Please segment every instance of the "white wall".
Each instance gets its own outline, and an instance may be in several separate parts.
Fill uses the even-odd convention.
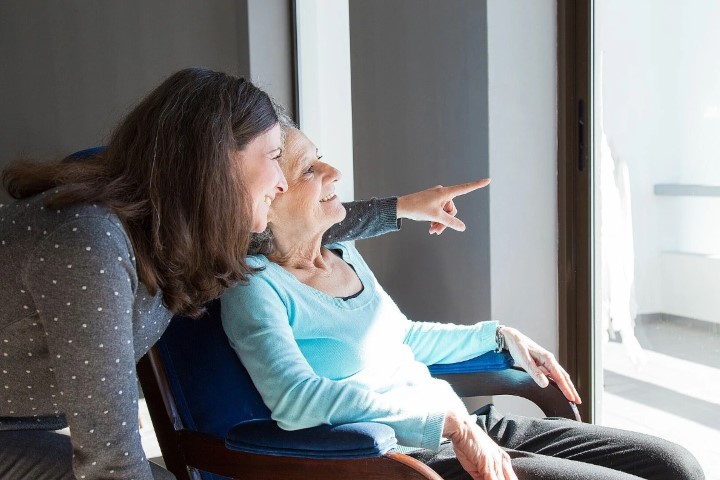
[[[354,199],[352,125],[349,13],[347,0],[297,0],[296,5],[297,39],[298,54],[299,124],[303,131],[318,147],[323,160],[338,168],[344,175],[336,187],[336,193],[342,202]]]
[[[557,71],[556,48],[556,1],[488,0],[489,143],[491,184],[490,189],[490,240],[492,317],[519,329],[557,355],[558,351],[557,228]],[[502,410],[531,414],[540,411],[521,400],[502,397],[495,400]]]

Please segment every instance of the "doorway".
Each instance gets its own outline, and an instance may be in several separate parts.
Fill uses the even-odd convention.
[[[592,311],[595,375],[601,379],[595,397],[595,423],[652,434],[685,446],[699,459],[709,479],[720,479],[720,57],[712,53],[720,42],[720,3],[710,2],[596,0],[592,6],[591,36],[593,154],[591,172]]]

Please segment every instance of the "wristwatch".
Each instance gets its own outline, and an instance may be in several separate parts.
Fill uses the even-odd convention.
[[[506,346],[505,339],[504,335],[501,333],[501,329],[505,326],[503,325],[498,324],[497,329],[496,327],[495,338],[497,347],[496,347],[495,351],[496,353],[500,353],[504,350]]]

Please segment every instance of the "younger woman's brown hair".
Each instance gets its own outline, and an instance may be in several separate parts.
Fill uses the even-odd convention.
[[[133,245],[139,277],[152,294],[162,290],[164,303],[173,313],[197,316],[203,312],[202,306],[253,271],[245,262],[252,225],[250,203],[231,154],[243,149],[254,139],[278,123],[278,116],[268,95],[244,79],[202,68],[188,68],[173,74],[136,106],[117,127],[104,152],[84,161],[47,164],[17,162],[2,173],[3,184],[13,198],[25,198],[59,186],[64,187],[49,199],[48,206],[54,208],[80,203],[98,203],[106,205],[121,219]]]

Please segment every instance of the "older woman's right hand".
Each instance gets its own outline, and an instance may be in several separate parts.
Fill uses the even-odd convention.
[[[498,446],[477,424],[472,417],[466,414],[459,414],[451,411],[446,414],[443,436],[451,440],[456,457],[462,466],[471,476],[475,480],[518,480],[512,468],[510,456]]]
[[[466,194],[490,184],[490,178],[479,180],[458,185],[444,187],[440,185],[421,191],[399,197],[397,203],[397,218],[406,218],[417,221],[431,221],[429,233],[441,234],[447,226],[458,231],[465,231],[465,225],[461,220],[455,217],[457,210],[453,201],[455,197]]]
[[[569,401],[580,405],[582,401],[569,375],[559,363],[554,355],[514,328],[502,326],[499,332],[504,336],[507,348],[517,365],[523,368],[535,381],[540,387],[545,388],[549,383],[548,378],[554,380],[558,387]]]

